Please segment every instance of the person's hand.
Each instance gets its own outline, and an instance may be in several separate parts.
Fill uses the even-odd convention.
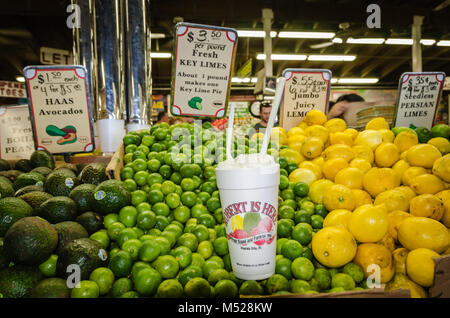
[[[328,114],[328,119],[331,119],[337,117],[341,115],[349,109],[350,103],[346,101],[342,101],[337,103],[333,106]]]

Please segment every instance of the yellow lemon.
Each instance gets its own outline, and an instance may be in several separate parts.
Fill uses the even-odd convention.
[[[287,144],[287,141],[288,139],[286,134],[279,130],[272,130],[271,132],[270,141],[276,143],[278,146]],[[277,128],[279,127],[275,127],[273,128]]]
[[[280,149],[279,155],[280,157],[284,157],[288,162],[294,162],[297,164],[304,161],[305,159],[300,153],[292,149],[286,148],[281,150]]]
[[[400,273],[406,275],[406,261],[407,255],[409,252],[408,250],[402,247],[395,249],[392,253],[393,259],[395,266],[396,274]]]
[[[422,174],[411,179],[410,186],[414,191],[417,194],[434,194],[443,190],[444,188],[444,184],[441,179],[436,176],[432,174]]]
[[[345,159],[341,158],[334,158],[324,162],[322,169],[322,172],[325,177],[326,178],[330,180],[334,181],[336,174],[342,169],[348,167],[348,163]]]
[[[303,144],[302,142],[293,142],[288,144],[289,148],[290,149],[294,150],[299,153],[301,153],[301,149]]]
[[[352,140],[354,140],[358,134],[359,133],[356,129],[352,128],[348,128],[344,130],[344,133],[352,137]]]
[[[288,138],[293,136],[300,135],[304,134],[304,130],[302,128],[298,127],[292,127],[292,128],[288,130],[287,134]]]
[[[316,125],[322,125],[327,121],[327,117],[326,116],[322,111],[314,109],[308,112],[305,117],[304,120],[309,126]]]
[[[261,140],[261,142],[264,138],[264,134],[259,132],[254,134],[253,134],[251,138],[251,140]]]
[[[382,239],[376,242],[376,243],[384,246],[391,252],[393,252],[394,251],[396,246],[394,238],[387,232],[383,237]]]
[[[441,219],[440,220],[446,227],[450,228],[450,190],[443,190],[443,191],[436,193],[435,196],[439,198],[443,203],[444,207],[444,213]]]
[[[388,214],[385,205],[377,205],[367,204],[359,207],[354,210],[348,224],[349,230],[358,242],[371,243],[381,240],[388,230],[389,222]]]
[[[388,214],[389,222],[388,233],[393,237],[396,242],[398,242],[398,227],[401,222],[407,218],[412,216],[411,214],[404,211],[396,210],[389,213]]]
[[[343,185],[338,184],[334,184],[334,185],[330,187],[323,197],[323,203],[327,209],[329,211],[337,209],[342,209],[353,210],[355,206],[355,199],[351,189]]]
[[[392,143],[394,141],[395,137],[395,135],[391,130],[387,129],[382,129],[378,131],[381,133],[382,137],[382,141],[384,142],[388,142]]]
[[[308,184],[308,186],[317,179],[315,174],[311,170],[304,168],[297,168],[289,174],[289,181],[296,183],[298,182],[302,182]]]
[[[433,163],[432,172],[433,174],[439,177],[446,182],[450,182],[450,154],[448,154],[438,159]]]
[[[426,248],[420,248],[412,250],[408,253],[406,261],[406,268],[407,274],[411,279],[413,281],[423,287],[431,287],[434,281],[435,263],[434,259],[438,258],[441,256],[434,251]]]
[[[344,132],[337,132],[333,133],[330,133],[329,136],[329,141],[331,145],[338,144],[344,144],[350,146],[354,145],[353,144],[353,140],[352,136],[349,135]]]
[[[374,205],[384,204],[388,213],[395,210],[408,211],[409,209],[409,201],[407,195],[401,191],[400,191],[395,188],[380,193],[376,197],[374,201]]]
[[[234,215],[231,219],[232,232],[233,231],[238,230],[236,229],[242,230],[244,229],[243,224],[243,219],[241,215]]]
[[[407,150],[413,146],[418,144],[418,138],[416,134],[410,131],[402,131],[396,137],[395,136],[394,143],[398,148],[400,152],[403,152]]]
[[[381,244],[369,243],[364,243],[359,245],[358,246],[357,251],[355,257],[352,262],[354,262],[362,267],[366,278],[374,274],[374,269],[373,265],[378,265],[380,269],[380,283],[384,284],[391,280],[395,272],[395,268],[393,260],[391,251],[387,248]]]
[[[325,161],[335,158],[342,158],[349,162],[354,158],[354,153],[351,147],[347,145],[343,144],[336,144],[328,147],[324,150],[323,155]]]
[[[449,247],[450,243],[450,234],[447,228],[440,222],[430,218],[424,217],[410,217],[402,221],[398,226],[398,240],[402,246],[410,250],[418,248],[428,248],[433,250],[438,253],[441,253]]]
[[[303,132],[308,126],[308,124],[304,121],[301,122],[296,126],[303,129]]]
[[[406,160],[407,150],[406,150],[400,153],[400,159],[402,160]]]
[[[441,137],[434,137],[436,138],[432,138],[426,143],[434,146],[444,155],[450,152],[450,142],[448,139]]]
[[[325,161],[323,157],[321,156],[315,158],[310,162],[312,162],[318,166],[322,169]]]
[[[426,298],[427,294],[424,288],[418,284],[412,281],[406,274],[406,255],[405,256],[404,266],[405,270],[402,272],[398,270],[399,266],[396,265],[396,272],[393,279],[386,284],[385,289],[387,291],[391,291],[401,289],[409,290],[411,298]],[[393,253],[394,262],[395,260],[395,254]],[[396,250],[400,250],[400,248]]]
[[[411,180],[415,177],[427,173],[426,169],[422,167],[408,167],[403,173],[401,180],[403,185],[407,185],[408,187],[411,183]]]
[[[351,211],[344,209],[338,209],[331,211],[328,213],[323,221],[323,228],[333,226],[344,228],[348,231],[348,221],[352,213]]]
[[[374,153],[372,149],[368,146],[366,145],[355,145],[357,146],[353,146],[352,149],[354,153],[354,157],[364,159],[372,165],[374,161]]]
[[[442,218],[445,209],[444,204],[438,197],[432,194],[422,194],[413,198],[410,203],[410,213],[415,216],[422,217],[428,217],[434,219],[438,221]]]
[[[363,174],[359,169],[350,167],[348,167],[339,171],[336,175],[334,180],[336,184],[341,184],[346,186],[351,189],[362,189],[362,186]]]
[[[372,167],[370,163],[366,160],[361,158],[355,158],[350,162],[349,166],[355,168],[359,169],[363,174],[370,170]]]
[[[378,167],[390,167],[394,165],[399,159],[399,155],[400,155],[398,148],[395,144],[391,143],[383,142],[383,143],[379,145],[375,151],[375,161]]]
[[[329,132],[326,128],[320,125],[312,125],[305,129],[305,136],[310,137],[316,137],[320,139],[325,143],[328,140]]]
[[[292,143],[302,143],[306,138],[307,137],[301,134],[297,134],[299,135],[292,135],[288,137],[287,142],[290,147],[291,142]],[[293,127],[296,128],[298,127]]]
[[[347,128],[347,124],[346,123],[343,119],[339,118],[333,118],[324,123],[324,127],[328,129],[329,132],[343,132]]]
[[[273,127],[271,133],[280,134],[287,136],[287,133],[285,129],[280,126],[275,126],[277,127]]]
[[[400,179],[402,178],[403,174],[410,166],[405,160],[401,159],[400,159],[391,167]]]
[[[366,130],[380,130],[382,129],[389,130],[389,124],[384,117],[377,117],[372,119],[366,124],[365,129]]]
[[[374,151],[382,142],[382,133],[376,130],[366,130],[359,133],[355,140],[354,145],[365,145],[369,147]]]
[[[372,197],[376,197],[380,193],[387,190],[392,189],[398,186],[400,182],[398,178],[393,170],[389,168],[379,168],[373,167],[364,175],[363,180],[363,187]]]
[[[414,166],[418,166],[426,168],[432,168],[435,161],[443,156],[435,146],[427,144],[419,144],[411,147],[408,151],[406,155],[406,159],[410,165]]]
[[[352,193],[354,194],[355,200],[355,207],[358,207],[367,204],[372,204],[373,202],[372,198],[371,198],[370,194],[363,190],[359,189],[352,189]]]
[[[355,256],[357,248],[356,242],[352,235],[346,229],[339,227],[331,226],[320,229],[313,237],[311,244],[313,255],[322,265],[333,268],[341,267],[351,261]]]
[[[397,191],[399,191],[403,193],[406,197],[408,201],[409,201],[415,197],[416,195],[416,193],[408,186],[401,186],[394,188]]]
[[[304,141],[301,148],[301,152],[303,156],[309,159],[312,159],[317,157],[321,154],[324,149],[324,144],[322,140],[316,137],[309,137],[304,140]]]
[[[325,179],[321,179],[314,181],[310,186],[308,195],[311,200],[316,204],[321,204],[323,203],[323,199],[324,193],[328,191],[328,190],[333,184],[333,182],[329,180]]]
[[[322,178],[322,172],[320,167],[315,164],[311,161],[305,161],[301,163],[300,162],[299,168],[303,168],[311,170],[316,176],[317,181],[318,180]]]

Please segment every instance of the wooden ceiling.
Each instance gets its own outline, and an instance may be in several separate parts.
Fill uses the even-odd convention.
[[[172,52],[174,17],[181,17],[185,22],[189,22],[232,27],[238,29],[251,29],[262,30],[262,7],[272,8],[274,14],[273,31],[323,31],[336,32],[336,37],[343,38],[343,43],[317,49],[310,46],[327,40],[309,39],[290,39],[274,38],[272,43],[273,53],[338,54],[349,54],[358,56],[354,62],[273,61],[274,75],[280,75],[283,69],[290,67],[315,68],[326,68],[331,70],[334,77],[376,77],[380,79],[379,85],[395,86],[401,74],[406,71],[411,71],[411,45],[369,45],[344,43],[348,37],[378,37],[411,38],[411,26],[414,14],[424,16],[422,31],[422,38],[450,40],[450,0],[386,0],[376,1],[346,0],[276,0],[268,1],[245,0],[150,0],[151,32],[167,34],[165,39],[152,40],[152,51]],[[21,73],[24,66],[39,63],[39,48],[43,46],[68,50],[72,50],[72,32],[66,26],[68,0],[13,0],[0,3],[0,80],[12,80]],[[443,71],[450,75],[450,47],[422,46],[423,71]],[[264,51],[262,38],[239,38],[235,65],[237,69],[252,57],[254,62],[253,76],[264,67],[264,62],[256,59],[256,54]],[[171,73],[171,59],[153,59],[152,66],[153,88],[168,92]],[[381,8],[381,29],[369,29],[365,23],[369,13],[365,10],[370,3],[377,3]],[[347,24],[348,28],[342,29],[343,23]]]

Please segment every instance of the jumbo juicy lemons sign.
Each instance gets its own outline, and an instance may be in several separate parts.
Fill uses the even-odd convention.
[[[221,118],[225,116],[228,103],[229,91],[231,80],[231,72],[237,45],[237,33],[234,29],[186,23],[178,23],[175,28],[175,41],[173,59],[171,106],[170,110],[172,115],[181,116]]]
[[[86,78],[87,73],[85,68],[77,65],[52,67],[40,66],[29,66],[24,69],[24,73],[26,80],[32,126],[36,149],[45,149],[54,154],[80,153],[93,151],[94,147],[93,131],[90,117],[89,97],[87,93]]]

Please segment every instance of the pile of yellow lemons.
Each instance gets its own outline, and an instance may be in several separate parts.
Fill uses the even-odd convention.
[[[287,131],[276,127],[272,132],[272,138],[289,147],[279,150],[279,156],[297,164],[298,168],[288,174],[291,182],[303,182],[309,185],[309,196],[314,203],[325,205],[329,213],[324,220],[322,229],[315,234],[312,241],[312,248],[315,258],[326,267],[340,267],[351,261],[358,263],[365,269],[366,277],[372,274],[374,263],[381,269],[381,282],[387,289],[408,288],[414,298],[427,296],[425,289],[433,285],[435,264],[434,259],[450,253],[450,142],[444,138],[434,138],[425,144],[419,144],[417,135],[411,131],[402,131],[396,137],[383,117],[376,118],[367,123],[363,132],[348,128],[344,120],[337,118],[328,120],[323,112],[312,109],[298,126]]]

